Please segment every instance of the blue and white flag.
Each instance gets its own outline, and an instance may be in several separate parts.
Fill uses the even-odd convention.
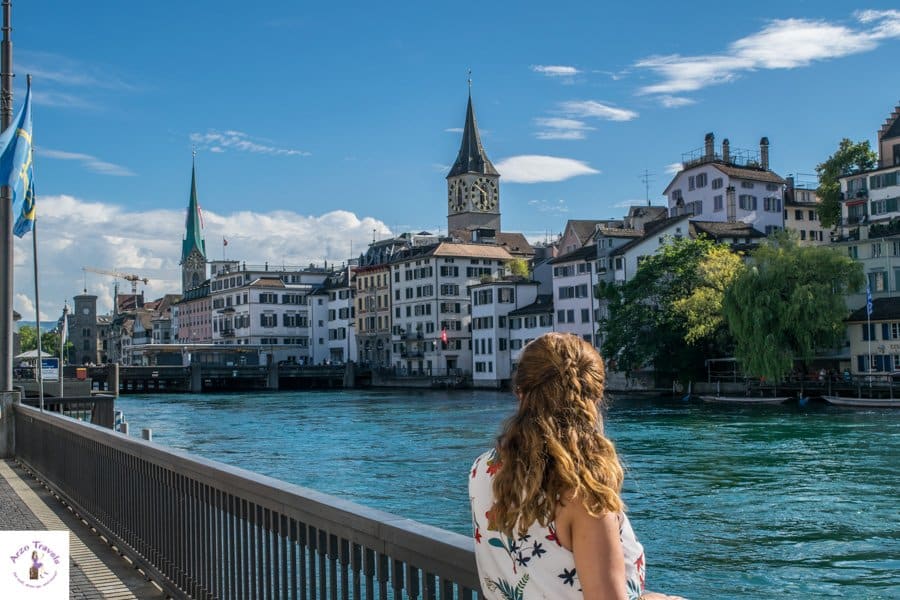
[[[871,317],[873,310],[873,301],[870,284],[867,284],[866,295],[866,305],[867,317]]]
[[[34,201],[32,181],[33,170],[31,96],[31,90],[29,82],[24,103],[8,128],[0,134],[0,185],[7,185],[12,189],[13,213],[19,213],[20,227],[17,222],[17,235],[21,236],[32,228],[34,216]]]

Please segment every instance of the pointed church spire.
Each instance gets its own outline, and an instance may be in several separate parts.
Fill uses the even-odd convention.
[[[190,198],[187,213],[185,227],[185,236],[183,240],[183,247],[181,261],[184,263],[195,247],[204,259],[206,258],[205,249],[205,242],[202,232],[202,217],[197,194],[195,161],[192,159],[192,174]]]
[[[469,95],[466,116],[461,145],[457,158],[447,177],[451,177],[467,173],[479,173],[489,175],[499,175],[487,156],[481,143],[474,112],[471,94],[471,79],[469,79]]]

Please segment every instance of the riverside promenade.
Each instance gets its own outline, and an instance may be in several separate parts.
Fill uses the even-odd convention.
[[[0,460],[0,530],[68,530],[70,534],[70,598],[79,600],[98,599],[150,599],[167,597],[162,591],[142,576],[140,572],[63,504],[59,499],[41,485],[13,460]]]

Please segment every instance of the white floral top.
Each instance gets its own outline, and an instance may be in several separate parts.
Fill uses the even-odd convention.
[[[497,600],[530,600],[535,599],[582,600],[583,596],[576,571],[573,554],[558,542],[554,522],[545,527],[535,521],[524,536],[511,539],[488,527],[489,513],[493,505],[492,478],[501,466],[492,449],[476,459],[470,473],[469,490],[472,512],[476,560],[485,598]],[[643,547],[638,543],[626,515],[620,513],[620,537],[624,553],[628,594],[629,600],[637,600],[644,591],[645,563]]]

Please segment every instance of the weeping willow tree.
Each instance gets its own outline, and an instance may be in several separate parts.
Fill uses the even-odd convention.
[[[616,369],[627,372],[652,365],[655,371],[668,374],[686,381],[699,377],[703,372],[704,358],[720,354],[720,346],[731,346],[721,314],[722,293],[741,265],[741,259],[727,247],[705,238],[669,239],[658,251],[641,262],[633,278],[623,285],[599,284],[597,291],[599,297],[608,301],[608,317],[599,323],[605,337],[603,355],[616,360]]]
[[[812,359],[817,349],[831,348],[841,343],[845,330],[844,319],[849,315],[843,296],[858,291],[865,284],[861,265],[835,249],[814,246],[800,247],[792,236],[783,233],[770,239],[754,251],[747,266],[734,280],[724,296],[723,309],[726,321],[735,341],[735,354],[747,373],[773,380],[781,379],[792,370],[795,358],[807,362]]]

